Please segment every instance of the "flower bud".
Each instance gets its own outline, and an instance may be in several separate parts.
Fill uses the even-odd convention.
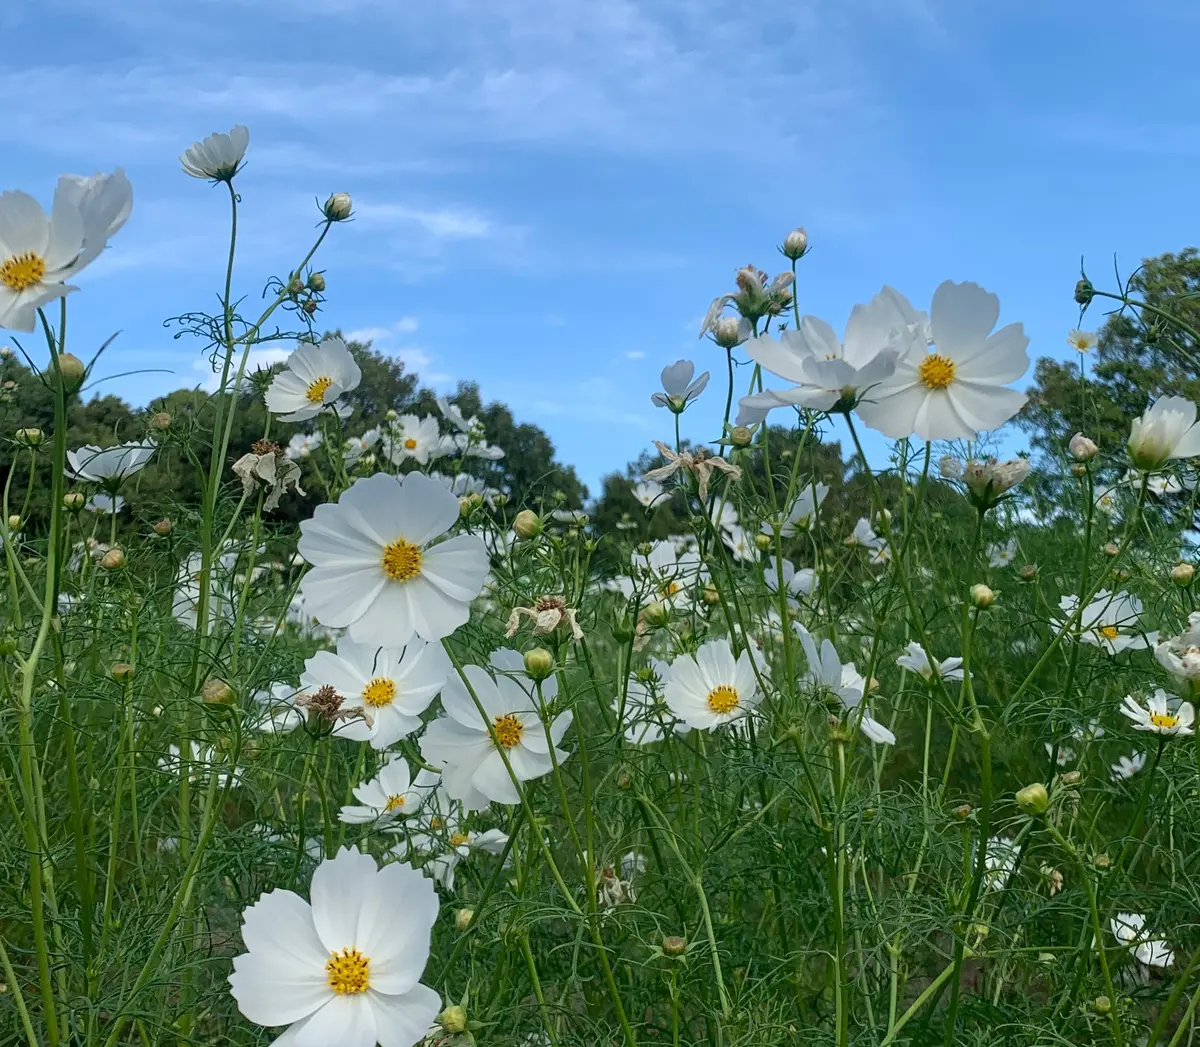
[[[318,304],[315,300],[310,298],[303,303],[302,308],[305,313],[310,316],[314,315],[318,308]]]
[[[711,606],[717,605],[720,601],[720,594],[716,586],[710,582],[705,587],[702,593],[702,598],[705,604]]]
[[[7,522],[9,530],[14,532],[19,530],[21,525],[21,517],[17,514],[12,514],[8,516]]]
[[[323,209],[325,217],[332,222],[346,221],[352,215],[352,198],[348,193],[338,192],[331,195],[327,200]]]
[[[165,411],[158,411],[153,414],[150,420],[150,424],[153,429],[160,431],[165,431],[169,429],[172,423],[172,417],[170,413]]]
[[[204,703],[215,705],[231,705],[234,700],[234,693],[232,688],[225,680],[213,677],[206,681],[203,687],[201,696]]]
[[[979,583],[972,586],[970,590],[970,599],[973,606],[980,609],[985,609],[991,606],[995,599],[996,592],[983,583]]]
[[[398,412],[394,409],[389,409],[385,415],[387,421],[392,422],[396,421],[399,417]]]
[[[103,556],[100,561],[100,566],[105,569],[114,570],[122,568],[125,563],[125,556],[123,552],[120,548],[115,547],[108,550]]]
[[[734,426],[729,433],[729,440],[732,445],[738,447],[744,447],[749,446],[753,438],[753,433],[747,426]]]
[[[464,908],[456,910],[454,921],[456,930],[461,933],[466,931],[470,926],[474,916],[474,910],[469,908]]]
[[[304,282],[297,276],[293,276],[289,282],[287,288],[287,292],[294,297],[300,296],[304,289]]]
[[[540,647],[531,649],[524,654],[524,667],[529,676],[537,682],[550,676],[554,670],[554,658],[550,651]]]
[[[1015,797],[1018,807],[1026,813],[1035,816],[1043,814],[1049,805],[1049,798],[1045,786],[1039,782],[1035,782],[1017,791]]]
[[[460,512],[460,516],[465,517],[469,515],[473,508],[473,504],[470,497],[465,496],[458,499],[459,508]]]
[[[69,394],[78,390],[86,375],[86,368],[83,362],[77,357],[69,353],[63,353],[57,357],[57,369],[64,388]]]
[[[687,943],[684,937],[676,935],[671,935],[663,938],[661,945],[662,951],[666,956],[675,957],[683,955],[686,951]]]
[[[720,318],[714,322],[711,328],[712,336],[717,345],[730,350],[745,341],[749,333],[748,325],[742,320],[736,317],[728,316]]]
[[[628,771],[621,771],[617,778],[618,787],[623,790],[627,790],[631,788],[633,784],[633,779]]]
[[[1064,786],[1071,787],[1078,785],[1082,779],[1081,771],[1073,770],[1059,775],[1059,780]]]
[[[941,478],[949,480],[956,480],[962,477],[964,468],[962,461],[951,455],[944,455],[939,462],[939,471]]]
[[[315,272],[309,275],[307,285],[310,290],[316,293],[320,293],[326,291],[326,280],[323,274],[319,272]]]
[[[0,359],[7,359],[12,356],[12,348],[8,346],[0,347]]]
[[[1092,300],[1095,294],[1094,287],[1086,277],[1080,279],[1075,286],[1074,299],[1077,304],[1087,306]]]
[[[1105,555],[1109,557],[1116,557],[1120,552],[1120,548],[1115,542],[1108,542],[1103,546],[1102,550]]]
[[[542,523],[538,515],[531,510],[525,509],[518,513],[513,523],[513,530],[518,537],[525,539],[529,539],[538,535],[542,529]]]
[[[1190,563],[1180,563],[1171,569],[1170,575],[1171,581],[1178,586],[1185,587],[1190,584],[1193,579],[1195,573],[1195,569]]]
[[[110,671],[114,680],[123,681],[130,679],[134,674],[134,666],[128,663],[123,662],[113,663]]]
[[[653,627],[658,628],[664,627],[668,624],[670,615],[669,609],[662,602],[655,602],[648,605],[641,614],[647,624]]]
[[[957,821],[965,821],[972,813],[972,807],[968,804],[961,804],[953,809],[951,812],[952,817]]]
[[[1103,871],[1111,867],[1112,863],[1112,859],[1105,853],[1097,854],[1093,859],[1093,864],[1096,869]]]
[[[798,227],[786,235],[781,251],[784,256],[794,261],[800,259],[806,253],[808,246],[808,241],[806,230],[802,227]]]
[[[441,1013],[438,1020],[443,1030],[447,1033],[453,1035],[461,1034],[466,1031],[468,1022],[466,1011],[461,1006],[452,1005],[445,1008]]]
[[[761,533],[760,533],[755,536],[754,543],[757,549],[761,551],[765,551],[771,547],[771,536]]]
[[[78,492],[69,492],[63,496],[63,505],[69,511],[78,511],[82,509],[85,503],[83,495]]]
[[[163,518],[153,525],[153,529],[156,535],[163,537],[170,535],[173,529],[173,524],[171,520],[167,518]]]
[[[1081,462],[1077,462],[1072,464],[1070,471],[1073,477],[1081,479],[1087,475],[1088,471],[1087,466]]]
[[[19,445],[27,447],[39,447],[44,441],[44,432],[38,428],[23,428],[16,431],[15,436],[16,441]]]
[[[1110,1013],[1112,1009],[1112,1003],[1108,996],[1104,995],[1099,995],[1092,1002],[1092,1008],[1097,1014],[1106,1015]]]
[[[1096,443],[1081,433],[1076,433],[1069,442],[1069,450],[1072,457],[1079,462],[1088,462],[1097,455],[1099,449]]]
[[[1031,564],[1027,564],[1020,567],[1017,573],[1020,580],[1024,582],[1030,582],[1035,581],[1038,577],[1038,569],[1036,565]]]

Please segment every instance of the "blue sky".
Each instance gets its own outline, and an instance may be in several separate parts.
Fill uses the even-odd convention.
[[[684,355],[715,375],[688,428],[697,440],[717,436],[723,353],[695,336],[708,301],[732,287],[734,269],[749,262],[773,272],[784,263],[774,248],[792,226],[805,224],[813,247],[798,284],[801,307],[841,329],[851,306],[891,283],[923,308],[942,279],[975,280],[1001,297],[1001,322],[1024,321],[1033,355],[1065,356],[1080,255],[1097,285],[1109,286],[1114,252],[1127,270],[1143,257],[1196,242],[1189,222],[1200,143],[1200,90],[1190,70],[1200,11],[1190,0],[980,3],[969,0],[767,0],[751,6],[712,0],[11,0],[0,11],[10,52],[0,71],[5,184],[49,201],[57,175],[124,167],[135,185],[135,213],[103,258],[82,274],[71,307],[71,338],[79,356],[121,329],[100,373],[147,372],[106,385],[135,402],[208,377],[195,346],[171,339],[163,318],[212,303],[222,275],[227,217],[223,194],[181,174],[176,156],[194,140],[239,122],[251,127],[250,161],[239,181],[244,203],[238,290],[256,298],[266,277],[295,265],[313,235],[315,199],[341,189],[354,194],[358,221],[336,229],[318,259],[330,281],[324,325],[370,334],[440,389],[466,378],[546,430],[590,486],[670,429],[669,415],[649,405],[660,367]]]

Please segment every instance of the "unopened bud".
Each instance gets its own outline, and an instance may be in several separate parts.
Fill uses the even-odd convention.
[[[215,705],[231,705],[234,699],[234,693],[232,687],[224,680],[216,677],[208,679],[203,687],[201,696],[204,703]]]
[[[163,431],[169,429],[172,423],[172,417],[170,413],[165,411],[160,411],[153,414],[150,421],[151,427],[156,430]]]
[[[391,421],[395,421],[399,418],[398,412],[394,409],[389,409],[385,415],[386,420]]]
[[[617,781],[618,787],[623,790],[627,790],[631,788],[633,784],[633,779],[628,771],[622,771],[618,776]]]
[[[1034,816],[1043,814],[1048,807],[1049,799],[1045,786],[1039,782],[1035,782],[1017,791],[1015,797],[1018,807],[1026,813]]]
[[[443,1030],[447,1033],[453,1035],[461,1034],[466,1031],[468,1022],[466,1011],[461,1006],[452,1005],[445,1008],[441,1013],[438,1020]]]
[[[323,209],[326,218],[332,221],[339,222],[348,219],[352,213],[352,197],[347,193],[339,192],[331,195],[327,200]]]
[[[304,289],[304,284],[298,276],[294,276],[289,282],[287,289],[288,293],[294,297],[300,295]]]
[[[807,252],[808,240],[804,227],[799,227],[787,234],[780,251],[788,258],[794,261],[799,259]]]
[[[529,676],[536,681],[545,679],[551,675],[554,670],[554,658],[550,651],[540,647],[531,649],[524,654],[524,667]]]
[[[961,804],[953,809],[951,812],[952,817],[958,821],[965,821],[972,813],[972,807],[968,804]]]
[[[1110,1013],[1112,1009],[1112,1003],[1108,996],[1104,995],[1099,995],[1092,1002],[1092,1008],[1097,1014],[1106,1015]]]
[[[1111,867],[1112,861],[1108,854],[1103,853],[1096,855],[1093,859],[1093,864],[1096,869],[1103,871]]]
[[[327,286],[325,276],[319,272],[313,272],[308,279],[308,288],[312,291],[318,293],[324,292]]]
[[[982,583],[974,584],[970,589],[970,599],[973,606],[980,609],[985,609],[991,606],[995,599],[996,594],[994,590]]]
[[[729,433],[729,440],[732,445],[738,447],[745,447],[749,446],[753,438],[753,433],[747,426],[734,426]]]
[[[661,945],[662,951],[666,956],[675,957],[683,955],[686,951],[687,943],[684,937],[676,935],[671,935],[663,938]]]
[[[1081,771],[1073,770],[1059,775],[1059,780],[1064,786],[1071,787],[1078,785],[1082,779]]]
[[[464,908],[455,911],[455,927],[457,931],[461,933],[466,931],[470,926],[474,916],[474,910],[469,908]]]
[[[1076,433],[1069,442],[1069,450],[1072,457],[1079,462],[1088,462],[1097,455],[1099,450],[1096,443],[1081,433]]]
[[[1184,587],[1190,584],[1193,579],[1195,573],[1195,569],[1190,563],[1180,563],[1171,569],[1170,575],[1171,581],[1180,587]]]
[[[44,432],[38,428],[23,428],[16,431],[15,436],[16,441],[19,445],[29,447],[39,447],[44,441]]]
[[[12,356],[12,348],[8,346],[0,347],[0,359],[7,359]]]
[[[1109,542],[1104,545],[1102,550],[1106,556],[1115,557],[1120,554],[1120,548],[1115,542]]]
[[[134,674],[134,665],[127,663],[119,662],[113,664],[110,671],[113,678],[118,681],[124,681],[130,679]]]
[[[70,492],[63,496],[63,504],[66,509],[70,511],[78,511],[82,509],[85,503],[83,495],[78,492]]]
[[[1072,476],[1076,478],[1081,479],[1087,475],[1088,471],[1087,466],[1079,462],[1071,464],[1070,471]]]
[[[20,529],[21,523],[21,517],[17,514],[12,514],[8,516],[7,523],[10,531],[16,531]]]
[[[720,601],[720,593],[714,584],[708,583],[703,590],[702,597],[704,603],[710,606],[716,606]]]
[[[714,322],[711,328],[712,337],[718,346],[729,349],[733,348],[745,341],[749,333],[749,325],[739,318],[730,316],[720,318]]]
[[[315,300],[310,298],[305,301],[302,305],[302,309],[306,314],[310,316],[314,315],[318,308],[318,304]]]
[[[1037,566],[1032,564],[1027,564],[1020,567],[1017,573],[1021,581],[1026,582],[1031,582],[1036,580],[1039,572]]]
[[[69,393],[75,392],[81,385],[86,375],[86,368],[83,362],[77,357],[69,353],[64,353],[57,357],[57,369],[65,389]]]
[[[659,628],[664,627],[668,624],[670,615],[669,609],[662,602],[653,602],[646,607],[642,613],[642,616],[645,622],[652,627]]]
[[[458,499],[460,515],[464,517],[470,514],[473,507],[473,504],[470,497],[465,496]]]
[[[100,566],[105,569],[114,570],[122,568],[125,563],[125,556],[123,552],[120,548],[110,548],[103,556],[100,561]]]
[[[153,525],[153,529],[156,535],[163,537],[170,535],[173,529],[173,524],[170,519],[165,518],[158,521]]]
[[[765,551],[770,548],[772,540],[770,536],[762,533],[760,533],[755,536],[754,543],[757,549],[761,551]]]
[[[1074,294],[1074,299],[1077,304],[1087,306],[1092,300],[1095,293],[1093,285],[1086,278],[1082,278],[1076,283]]]
[[[513,530],[519,538],[529,539],[538,535],[542,529],[542,524],[538,515],[531,510],[525,509],[518,513],[513,523]]]

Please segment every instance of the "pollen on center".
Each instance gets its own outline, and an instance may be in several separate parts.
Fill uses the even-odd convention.
[[[306,392],[306,399],[311,403],[317,404],[323,403],[326,392],[333,383],[333,378],[326,376],[320,376],[308,385]]]
[[[396,794],[388,797],[384,809],[385,813],[389,813],[398,809],[405,805],[407,798],[405,794]]]
[[[385,575],[392,581],[408,581],[420,572],[422,561],[422,555],[420,547],[404,539],[398,539],[384,546],[381,564]]]
[[[1178,716],[1162,713],[1151,713],[1149,717],[1151,723],[1156,727],[1169,729],[1179,726],[1179,720]]]
[[[362,693],[362,698],[365,705],[372,708],[378,708],[388,706],[395,700],[397,689],[393,679],[380,677],[371,680],[365,687]]]
[[[355,995],[363,993],[370,987],[369,978],[370,959],[354,947],[347,947],[332,953],[325,966],[329,986],[338,995]]]
[[[939,354],[935,353],[926,356],[918,367],[918,376],[923,385],[930,390],[941,390],[947,388],[955,378],[955,364],[953,360]]]
[[[9,257],[0,267],[0,282],[15,292],[24,291],[41,283],[46,273],[45,259],[31,251],[25,253]]]
[[[1109,625],[1100,628],[1098,631],[1102,637],[1110,641],[1115,640],[1119,635],[1119,631],[1116,626]]]
[[[732,712],[739,704],[739,694],[735,687],[728,685],[719,685],[710,691],[707,697],[707,705],[713,713],[720,715]]]
[[[418,441],[414,438],[409,437],[404,442],[404,447],[408,450],[415,450],[418,445]]]
[[[523,734],[524,726],[514,713],[508,713],[501,716],[495,717],[493,726],[497,741],[505,748],[509,749],[518,744],[521,740]]]

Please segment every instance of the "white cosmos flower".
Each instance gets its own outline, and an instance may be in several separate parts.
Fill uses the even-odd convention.
[[[66,282],[100,254],[109,236],[122,226],[132,204],[132,190],[123,172],[119,170],[110,176],[98,175],[90,179],[64,175],[59,181],[49,217],[33,197],[21,191],[0,192],[0,327],[23,332],[34,331],[37,309],[78,289]]]
[[[633,493],[636,500],[646,508],[653,508],[665,499],[669,498],[669,494],[665,492],[661,484],[651,481],[641,481],[634,486]]]
[[[263,733],[286,733],[304,724],[306,718],[304,712],[296,706],[296,699],[301,692],[296,686],[285,682],[272,683],[267,689],[254,692],[251,696],[251,701],[256,707],[258,715],[253,722],[254,729]]]
[[[114,496],[98,492],[89,499],[84,508],[88,511],[101,515],[118,515],[124,508],[126,503],[124,498],[119,494]]]
[[[912,641],[906,646],[905,653],[897,658],[897,665],[918,674],[927,681],[932,679],[935,674],[944,680],[964,680],[964,672],[962,668],[963,659],[959,657],[948,658],[941,662],[931,659],[918,641]]]
[[[441,645],[412,639],[401,649],[378,647],[344,638],[338,643],[337,652],[319,651],[306,661],[301,685],[310,692],[329,685],[343,696],[342,710],[362,710],[363,718],[354,718],[337,725],[335,736],[355,741],[370,741],[373,749],[385,749],[421,728],[420,716],[430,705],[448,678],[451,668],[449,657]]]
[[[481,851],[494,856],[502,854],[506,849],[509,838],[503,831],[494,828],[481,832],[458,830],[448,837],[446,850],[426,862],[422,867],[422,872],[449,893],[453,891],[457,866],[475,851]]]
[[[760,559],[760,553],[754,541],[754,536],[737,525],[731,529],[721,531],[724,543],[729,549],[736,561],[744,563],[757,563]]]
[[[1167,396],[1159,399],[1138,418],[1133,420],[1128,445],[1129,457],[1138,469],[1152,471],[1160,468],[1170,459],[1200,457],[1200,427],[1196,420],[1196,405],[1185,397]]]
[[[373,858],[344,847],[334,858],[323,861],[312,875],[311,904],[289,890],[269,891],[243,913],[242,938],[248,951],[235,957],[229,983],[240,1012],[250,1021],[263,1026],[290,1026],[279,1039],[291,1047],[376,1047],[411,1047],[421,1041],[442,1004],[438,993],[419,982],[429,956],[431,928],[440,911],[436,893],[429,881],[409,865],[395,862],[378,869]]]
[[[915,436],[924,440],[975,439],[979,432],[998,428],[1019,411],[1028,397],[1006,386],[1022,376],[1028,368],[1027,339],[1019,322],[992,332],[999,314],[999,299],[976,284],[946,281],[936,289],[931,306],[930,328],[936,348],[932,354],[919,328],[912,328],[893,375],[874,390],[869,401],[858,404],[857,411],[867,425],[894,439]]]
[[[344,461],[347,467],[352,467],[365,455],[371,451],[379,442],[382,434],[379,427],[374,427],[364,432],[360,437],[347,439],[344,451]]]
[[[1155,656],[1159,663],[1181,681],[1200,680],[1200,612],[1192,612],[1188,618],[1188,627],[1178,636],[1155,645]]]
[[[648,745],[660,741],[670,732],[682,735],[690,731],[691,727],[674,716],[666,705],[664,689],[665,681],[670,677],[670,666],[661,660],[650,659],[650,679],[643,679],[641,674],[631,674],[628,678],[622,722],[625,728],[625,739],[633,745]],[[619,694],[614,697],[611,708],[615,712],[621,712],[621,700]]]
[[[436,417],[431,415],[422,417],[410,414],[400,416],[393,424],[385,440],[385,449],[394,463],[399,464],[410,458],[422,465],[427,464],[431,457],[441,456],[441,435]]]
[[[708,579],[708,573],[698,553],[691,549],[678,550],[670,540],[659,540],[652,545],[648,556],[634,552],[631,561],[633,577],[621,576],[616,581],[623,595],[630,598],[637,591],[643,591],[648,601],[659,602],[676,611],[685,611],[692,606],[694,589]]]
[[[492,661],[493,673],[476,665],[465,666],[466,683],[455,673],[442,691],[443,714],[427,726],[421,741],[421,754],[429,763],[441,766],[446,793],[469,810],[480,810],[492,802],[515,804],[521,800],[508,768],[520,783],[549,774],[556,762],[564,762],[569,754],[557,747],[573,719],[570,711],[561,712],[549,725],[548,740],[533,685],[527,677],[519,679],[515,668],[522,656],[515,652],[500,652]],[[553,677],[542,683],[541,698],[548,709],[557,693]]]
[[[1060,767],[1065,766],[1074,761],[1077,755],[1071,747],[1061,744],[1057,748],[1056,762]],[[1048,756],[1055,754],[1055,744],[1047,742],[1043,745]]]
[[[804,626],[797,622],[795,628],[805,652],[808,668],[799,682],[819,691],[824,691],[836,696],[847,712],[857,711],[856,715],[861,732],[873,743],[894,745],[896,740],[894,733],[873,717],[864,699],[868,683],[852,663],[842,664],[832,641],[824,638],[819,652],[812,636]]]
[[[457,430],[470,436],[483,437],[483,425],[477,418],[473,417],[468,419],[463,413],[460,408],[447,398],[443,397],[435,400],[436,405],[441,413]]]
[[[1128,780],[1144,769],[1147,757],[1144,752],[1135,752],[1129,757],[1119,756],[1117,762],[1111,765],[1111,774],[1114,780]]]
[[[76,480],[101,484],[107,487],[112,487],[141,470],[148,462],[157,448],[153,443],[127,443],[110,448],[102,449],[94,445],[87,445],[77,450],[69,450],[66,454],[66,471],[68,476]]]
[[[838,403],[852,404],[893,375],[900,352],[894,345],[898,335],[906,335],[921,319],[905,297],[887,286],[868,303],[855,305],[851,312],[842,342],[828,323],[814,316],[803,316],[797,329],[784,332],[778,340],[763,335],[748,342],[744,350],[759,365],[796,385],[786,390],[768,390],[741,400],[743,406],[797,405],[828,412]]]
[[[879,552],[887,547],[887,540],[876,533],[867,518],[861,518],[857,521],[852,533],[845,541],[845,545],[852,548],[857,547],[873,552]]]
[[[323,434],[318,431],[310,434],[293,434],[284,450],[284,457],[289,460],[300,460],[308,457],[323,444]]]
[[[994,890],[1002,888],[1011,876],[1016,867],[1017,845],[1011,838],[1003,836],[995,836],[988,839],[984,857],[985,870],[984,885],[987,890]]]
[[[798,571],[790,561],[785,559],[781,561],[777,558],[773,558],[764,571],[764,580],[767,588],[773,595],[779,591],[779,578],[781,569],[784,590],[791,602],[800,597],[810,596],[817,590],[818,578],[815,571],[809,568],[804,568]]]
[[[1117,914],[1110,920],[1110,929],[1115,939],[1123,946],[1132,948],[1133,954],[1138,961],[1147,966],[1159,968],[1169,968],[1174,961],[1174,955],[1167,942],[1161,939],[1153,940],[1148,939],[1145,929],[1146,917],[1141,914],[1122,912]]]
[[[710,376],[708,370],[693,380],[695,369],[693,362],[686,360],[680,360],[662,369],[661,376],[663,391],[652,394],[652,403],[657,406],[669,408],[676,412],[682,411],[688,404],[702,393],[708,383]]]
[[[735,660],[729,640],[722,638],[706,642],[692,655],[680,655],[671,665],[664,689],[665,700],[672,714],[692,728],[711,730],[742,718],[749,714],[762,700],[748,652],[745,648]]]
[[[235,785],[245,772],[239,767],[230,768],[226,759],[215,748],[194,742],[191,747],[191,756],[187,764],[189,782],[208,781],[210,776],[215,777],[218,787],[223,788],[232,780]],[[158,767],[165,772],[178,777],[181,773],[182,764],[180,748],[172,743],[168,748],[167,753],[158,759]]]
[[[801,532],[807,530],[814,522],[822,504],[829,491],[828,485],[820,483],[806,485],[787,509],[779,523],[779,532],[782,537],[792,537]],[[774,524],[765,520],[761,527],[762,533],[774,535]]]
[[[480,592],[490,566],[485,545],[477,535],[458,535],[434,545],[429,544],[452,527],[461,515],[458,501],[442,484],[414,471],[400,478],[381,473],[358,480],[333,503],[318,505],[312,518],[300,523],[299,553],[314,566],[300,584],[307,611],[328,627],[348,627],[352,639],[360,643],[400,648],[416,635],[431,642],[448,636],[469,619],[471,602]]]
[[[214,132],[199,142],[192,145],[179,158],[185,173],[195,178],[229,182],[241,168],[249,141],[249,131],[244,125],[237,125],[227,134]]]
[[[739,518],[737,508],[726,499],[716,498],[713,503],[710,512],[710,518],[714,526],[727,532],[732,533],[739,528]]]
[[[182,562],[178,571],[172,601],[172,614],[179,623],[191,629],[196,629],[201,592],[202,554],[198,551],[191,554]],[[240,554],[236,549],[228,548],[215,557],[210,571],[208,608],[209,620],[218,622],[232,619],[236,600],[232,575]]]
[[[420,810],[428,787],[417,786],[411,779],[407,762],[401,756],[393,756],[384,764],[375,778],[353,788],[353,794],[360,804],[342,806],[338,819],[344,823],[357,824],[375,823],[382,825],[410,815]]]
[[[313,418],[327,405],[333,405],[344,394],[357,388],[361,380],[361,369],[341,338],[331,335],[318,343],[301,343],[289,356],[285,369],[274,377],[264,396],[266,408],[286,422],[300,422]]]
[[[1017,543],[1015,539],[1011,539],[1003,545],[997,543],[988,546],[987,551],[990,567],[1001,568],[1009,566],[1014,562],[1018,553]]]
[[[1111,656],[1126,650],[1140,650],[1154,645],[1159,637],[1157,631],[1142,632],[1139,620],[1142,610],[1141,600],[1125,592],[1113,593],[1101,589],[1084,609],[1073,631],[1081,642],[1102,648]],[[1059,604],[1063,617],[1058,623],[1060,628],[1073,617],[1079,606],[1079,596],[1071,594],[1061,597]]]
[[[385,827],[387,832],[406,836],[407,844],[415,854],[430,855],[439,853],[451,846],[450,841],[460,834],[460,805],[447,795],[440,771],[422,768],[414,779],[413,787],[420,791],[421,804],[413,817],[401,824]]]
[[[1168,695],[1161,689],[1157,689],[1143,706],[1133,695],[1127,695],[1123,700],[1121,712],[1133,722],[1134,729],[1166,736],[1186,736],[1194,733],[1193,726],[1195,715],[1192,705]]]

